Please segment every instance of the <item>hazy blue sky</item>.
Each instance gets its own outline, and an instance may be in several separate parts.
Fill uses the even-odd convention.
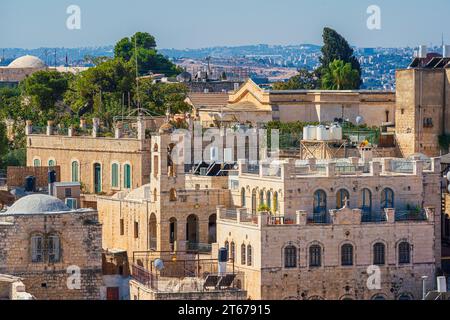
[[[382,46],[415,46],[419,44],[440,43],[443,31],[446,42],[450,43],[450,0],[328,0],[129,0],[0,0],[0,47],[13,47],[32,48],[44,46],[61,46],[70,47],[114,44],[118,39],[138,31],[150,32],[157,38],[158,46],[165,48],[195,48],[219,45],[233,45],[265,43],[270,44],[278,44],[321,43],[321,34],[323,26],[331,26],[341,33],[354,45],[363,47]],[[81,7],[81,30],[67,30],[66,25],[66,9],[71,3]],[[382,30],[370,31],[366,26],[368,15],[366,11],[369,5],[377,5],[381,7]]]

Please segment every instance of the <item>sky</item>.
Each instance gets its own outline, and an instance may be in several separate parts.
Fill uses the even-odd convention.
[[[443,32],[445,42],[450,44],[450,1],[444,0],[333,0],[134,0],[0,0],[0,48],[79,47],[111,45],[137,31],[149,32],[156,37],[158,47],[179,49],[254,44],[322,44],[322,30],[324,26],[332,27],[344,36],[352,45],[360,47],[397,47],[440,44]],[[70,15],[66,12],[69,5],[77,5],[80,9],[80,29],[67,29],[66,22]],[[380,9],[380,30],[370,30],[367,26],[367,21],[370,15],[366,11],[370,5],[377,5]]]

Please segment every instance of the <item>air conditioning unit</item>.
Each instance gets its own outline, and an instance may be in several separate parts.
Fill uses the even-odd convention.
[[[71,209],[73,210],[78,209],[78,199],[72,198],[66,198],[65,200],[65,204]]]

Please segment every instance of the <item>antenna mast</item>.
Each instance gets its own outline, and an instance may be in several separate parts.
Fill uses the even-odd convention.
[[[137,35],[135,35],[135,55],[136,73],[136,78],[137,96],[138,114],[138,116],[141,115],[140,97],[139,90],[139,78],[138,65],[137,46]]]

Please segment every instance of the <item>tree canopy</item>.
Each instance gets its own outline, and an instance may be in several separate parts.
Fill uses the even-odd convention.
[[[164,56],[158,53],[156,46],[156,41],[154,37],[147,33],[137,32],[130,38],[124,38],[117,42],[114,50],[115,58],[120,58],[127,62],[133,62],[134,66],[137,55],[138,74],[143,75],[150,73],[148,72],[159,73],[163,73],[170,77],[178,74],[182,71]]]
[[[322,54],[320,61],[322,65],[312,72],[305,69],[299,70],[299,73],[287,81],[275,83],[273,87],[276,90],[298,90],[303,89],[307,90],[316,89],[327,89],[337,87],[343,88],[334,90],[353,89],[359,89],[362,82],[361,77],[361,67],[359,62],[354,55],[354,51],[343,37],[333,29],[325,27],[323,31],[323,38],[324,44],[321,50]],[[345,74],[351,76],[351,79],[345,80],[345,86],[340,82],[335,86],[330,81],[333,77],[335,82],[339,80],[335,76],[330,78],[330,66],[335,60],[342,61],[345,65],[349,62],[351,69],[357,71],[357,80],[354,79],[355,72],[348,72]],[[327,74],[327,79],[322,78]],[[336,72],[336,64],[333,68]],[[349,69],[346,66],[344,70]]]
[[[23,93],[28,96],[34,105],[41,110],[46,111],[53,107],[57,101],[61,100],[68,87],[68,79],[66,75],[56,71],[38,71],[25,79],[21,84]]]
[[[355,69],[353,69],[351,63],[346,63],[341,60],[335,60],[329,64],[328,68],[325,69],[322,78],[322,88],[328,90],[351,90],[359,86],[359,72]]]
[[[322,65],[319,71],[320,71],[321,75],[328,67],[332,62],[336,60],[340,60],[346,63],[350,63],[352,68],[357,70],[360,77],[361,73],[361,67],[359,62],[354,55],[354,50],[350,46],[345,38],[331,28],[325,27],[323,31],[323,38],[324,44],[321,50],[322,54],[320,61]],[[353,89],[358,89],[361,83],[360,79],[357,84]]]
[[[316,89],[320,87],[320,82],[315,73],[307,70],[308,69],[301,69],[298,74],[291,78],[285,82],[278,82],[273,85],[273,89],[278,90],[311,90]]]

